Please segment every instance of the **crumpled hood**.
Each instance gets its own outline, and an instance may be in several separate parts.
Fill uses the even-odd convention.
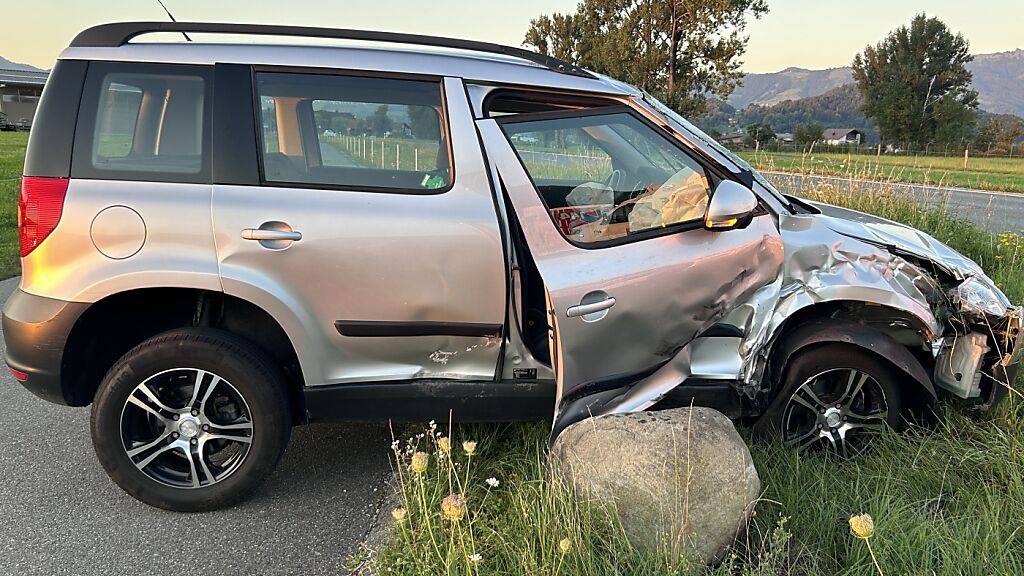
[[[826,226],[837,233],[906,253],[931,262],[942,268],[960,281],[970,277],[977,277],[985,280],[989,285],[994,285],[978,264],[931,236],[914,228],[879,217],[853,210],[813,201],[806,201],[822,212],[821,218]]]

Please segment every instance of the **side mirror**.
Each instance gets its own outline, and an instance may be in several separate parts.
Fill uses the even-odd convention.
[[[706,211],[704,221],[704,227],[709,230],[721,231],[744,227],[748,225],[758,204],[756,196],[750,189],[737,182],[729,180],[723,180],[715,188]]]

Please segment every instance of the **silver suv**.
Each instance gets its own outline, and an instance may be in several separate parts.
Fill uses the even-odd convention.
[[[185,511],[212,509],[243,498],[274,467],[295,424],[329,420],[553,420],[553,433],[590,416],[701,403],[758,423],[755,429],[802,448],[818,444],[847,453],[861,450],[879,427],[899,427],[904,412],[950,394],[990,407],[1004,396],[1020,355],[1021,314],[975,264],[924,233],[879,218],[782,195],[758,173],[649,95],[610,78],[525,50],[462,40],[349,30],[194,23],[116,23],[88,29],[75,38],[51,72],[30,139],[19,206],[23,278],[2,317],[9,368],[25,387],[48,401],[92,408],[91,432],[98,457],[112,479],[131,495],[154,506]],[[345,39],[345,46],[316,45],[132,42],[154,31]]]

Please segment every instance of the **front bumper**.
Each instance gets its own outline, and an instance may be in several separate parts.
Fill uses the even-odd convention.
[[[3,310],[2,326],[6,349],[5,359],[8,366],[27,375],[22,384],[35,395],[51,402],[67,405],[80,405],[66,384],[66,379],[61,378],[61,367],[66,343],[71,330],[89,304],[85,303],[63,301],[29,294],[19,289],[10,296]]]

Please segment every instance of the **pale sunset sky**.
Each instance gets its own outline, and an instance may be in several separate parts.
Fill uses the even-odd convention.
[[[940,18],[968,39],[973,53],[987,53],[1024,48],[1024,35],[1019,24],[1024,21],[1024,0],[922,0],[916,1],[888,0],[769,0],[770,13],[748,25],[750,40],[742,69],[747,72],[770,72],[793,66],[816,69],[849,65],[853,55],[922,11]],[[539,15],[574,10],[578,0],[455,1],[448,0],[164,0],[178,20],[266,23],[372,29],[449,36],[519,45],[531,19]],[[122,20],[158,20],[167,18],[155,0],[4,0],[4,29],[0,37],[0,57],[48,69],[76,32],[93,24]]]

